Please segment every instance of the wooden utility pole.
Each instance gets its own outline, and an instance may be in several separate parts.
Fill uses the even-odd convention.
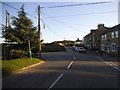
[[[6,30],[7,32],[9,25],[10,27],[10,15],[6,9]],[[5,40],[8,41],[8,39]]]
[[[41,33],[40,29],[41,31],[40,22],[40,6],[38,4],[38,37],[39,41],[38,52],[38,56],[41,60]]]
[[[9,25],[10,27],[10,15],[6,9],[6,30],[7,32]],[[6,52],[5,50],[6,54],[5,52],[6,56],[9,56],[9,45],[10,43],[8,38],[6,38],[7,45],[6,46]],[[7,60],[7,57],[4,58]]]

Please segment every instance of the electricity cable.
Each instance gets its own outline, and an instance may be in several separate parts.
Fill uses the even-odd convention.
[[[55,6],[45,7],[41,7],[44,8],[55,8],[68,7],[80,6],[87,5],[91,5],[104,4],[113,2],[115,1],[109,1],[105,2],[97,2],[91,3],[79,4],[75,4],[67,5]]]
[[[64,25],[65,26],[66,26],[74,30],[78,31],[82,33],[86,33],[87,32],[80,31],[80,30],[73,27],[60,21],[55,19],[56,18],[52,18],[53,20]],[[51,17],[50,15],[46,14],[47,15]]]
[[[55,32],[54,33],[54,29],[53,31],[42,19],[40,19],[47,27],[50,31],[51,31],[57,36],[62,37],[59,35]]]

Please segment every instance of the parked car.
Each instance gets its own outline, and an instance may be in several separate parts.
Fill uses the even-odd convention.
[[[76,49],[78,50],[77,51],[81,53],[85,53],[86,51],[87,50],[83,48],[85,47],[80,47]]]
[[[79,52],[79,47],[76,47],[75,50]]]

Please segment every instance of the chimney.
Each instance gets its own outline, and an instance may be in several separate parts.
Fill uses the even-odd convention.
[[[104,24],[98,24],[98,28],[104,27]]]

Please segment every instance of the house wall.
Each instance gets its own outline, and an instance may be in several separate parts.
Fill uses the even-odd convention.
[[[98,24],[98,28],[96,30],[96,37],[97,35],[96,40],[97,38],[96,42],[96,46],[100,51],[101,49],[101,36],[102,32],[107,28],[103,25],[105,24]]]
[[[84,45],[89,49],[93,48],[95,49],[99,49],[101,52],[101,50],[108,53],[119,53],[120,55],[120,27],[119,29],[120,25],[117,25],[113,27],[109,28],[104,26],[104,24],[98,24],[98,28],[96,29],[91,30],[91,32],[84,37]],[[118,36],[117,38],[115,32],[118,31]],[[111,33],[114,32],[114,36],[116,37],[112,38],[113,34]]]
[[[115,32],[119,30],[112,28],[107,30],[107,32],[101,35],[101,50],[105,52],[108,52],[108,53],[118,53],[118,48],[119,48],[119,41],[118,40],[119,40],[119,34],[118,34],[118,37],[116,37]],[[106,35],[106,39],[104,40],[102,39],[102,36]],[[114,36],[113,38],[112,36]],[[114,33],[112,34],[112,33]],[[114,35],[113,34],[114,34]]]

